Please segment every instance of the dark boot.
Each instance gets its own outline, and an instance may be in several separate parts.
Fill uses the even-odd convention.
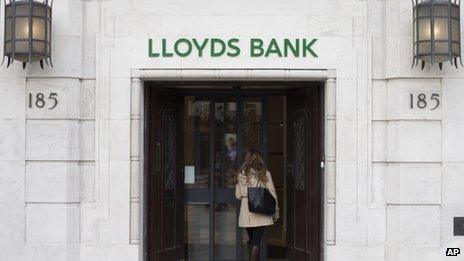
[[[250,261],[259,261],[260,255],[260,246],[253,246],[252,249],[250,257]]]

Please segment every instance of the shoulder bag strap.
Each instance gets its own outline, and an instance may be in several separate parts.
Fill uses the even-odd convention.
[[[262,187],[267,188],[266,184],[264,183],[263,182],[263,181],[258,179],[257,186],[258,187]],[[261,185],[265,184],[264,185],[264,186]]]

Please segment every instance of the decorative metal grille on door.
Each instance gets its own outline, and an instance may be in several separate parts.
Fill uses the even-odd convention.
[[[304,112],[299,112],[295,118],[294,124],[295,150],[295,161],[294,165],[295,177],[295,190],[304,191],[305,189],[305,184],[306,162],[306,134],[307,118]]]
[[[177,126],[174,111],[168,110],[164,114],[164,124],[165,128],[164,133],[165,142],[164,151],[164,162],[165,185],[165,189],[175,189],[176,155],[176,146]]]

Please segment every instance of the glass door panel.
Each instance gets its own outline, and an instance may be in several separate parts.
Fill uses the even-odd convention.
[[[212,240],[211,227],[214,221],[211,215],[211,170],[211,142],[212,132],[211,127],[212,109],[212,104],[209,98],[190,96],[184,98],[185,105],[184,144],[184,159],[185,207],[185,226],[186,260],[211,260],[213,252],[211,246]]]
[[[236,260],[236,241],[237,235],[236,206],[234,176],[237,170],[238,165],[237,158],[237,146],[238,140],[237,129],[237,103],[235,97],[216,97],[214,105],[215,110],[214,115],[214,201],[214,260]]]
[[[186,250],[187,260],[241,260],[241,256],[246,256],[248,252],[247,248],[240,243],[248,237],[241,234],[243,230],[237,227],[239,207],[238,202],[235,198],[235,186],[234,179],[241,162],[240,151],[250,147],[256,147],[265,151],[264,140],[266,129],[264,113],[264,96],[254,97],[244,97],[235,93],[227,95],[185,96],[184,155],[185,162],[184,173],[185,177],[186,225]]]
[[[215,189],[231,189],[235,187],[234,181],[234,175],[238,168],[237,157],[237,143],[238,139],[237,132],[237,103],[234,101],[222,99],[215,102],[215,121],[214,128],[215,132],[214,139],[214,152],[215,164],[214,173]]]
[[[236,260],[236,233],[237,227],[236,206],[235,202],[230,204],[215,204],[214,213],[215,218],[214,231],[214,260],[229,261]]]
[[[186,260],[209,260],[210,254],[210,209],[210,204],[186,204],[185,207],[185,232],[187,245],[186,246]]]
[[[196,99],[192,96],[187,96],[185,99],[186,111],[185,111],[184,150],[185,167],[184,172],[186,189],[205,189],[209,188],[210,178],[209,180],[210,172],[210,120],[211,116],[210,109],[210,101],[206,100]]]

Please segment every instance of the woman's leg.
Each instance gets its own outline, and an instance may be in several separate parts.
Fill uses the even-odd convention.
[[[252,227],[247,227],[246,230],[249,237],[249,242],[251,242],[253,237],[253,232],[254,228]]]
[[[260,226],[262,227],[255,227],[253,231],[253,240],[251,240],[253,245],[256,245],[261,246],[261,244],[263,239],[264,233],[266,227],[264,226]]]
[[[263,239],[265,228],[264,226],[260,227],[257,227],[253,229],[253,233],[251,242],[252,244],[252,248],[250,257],[250,261],[259,261],[260,253],[260,247]]]
[[[250,258],[252,250],[252,241],[254,228],[250,227],[248,228],[246,228],[246,229],[249,239],[247,242],[248,250],[249,251],[248,254],[249,258]]]

